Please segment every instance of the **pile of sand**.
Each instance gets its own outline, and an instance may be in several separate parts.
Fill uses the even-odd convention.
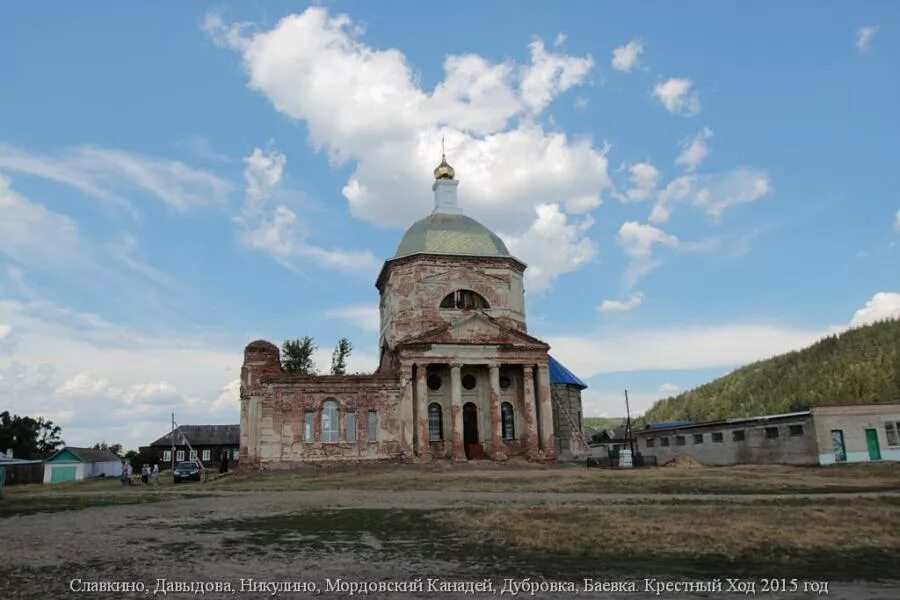
[[[703,464],[690,457],[682,455],[679,455],[663,464],[664,467],[693,469],[694,468],[701,468]]]

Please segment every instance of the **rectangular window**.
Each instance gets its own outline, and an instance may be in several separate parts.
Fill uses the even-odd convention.
[[[210,459],[210,451],[209,449],[206,449],[202,450],[202,460],[205,461],[209,461]]]
[[[345,414],[345,441],[355,441],[357,436],[356,435],[356,411],[347,411]]]
[[[307,443],[312,443],[314,440],[314,421],[315,413],[311,411],[306,411],[304,415],[304,441]]]
[[[184,452],[183,450],[179,450],[177,451],[176,452],[176,461],[180,462],[184,460]]]
[[[195,450],[190,450],[189,459],[189,460],[196,461],[197,459],[197,451]]]
[[[704,443],[704,435],[702,434],[694,434],[693,436],[694,444],[700,444]]]
[[[647,438],[646,441],[646,446],[647,448],[651,448],[655,446],[655,439],[651,438]]]
[[[232,456],[233,460],[238,460],[240,456],[240,452],[239,448],[234,448],[233,451]]]
[[[663,447],[667,447],[671,444],[668,437],[663,437],[661,438],[660,439],[660,445]]]
[[[368,413],[368,428],[367,432],[368,436],[368,441],[372,442],[378,440],[378,429],[379,425],[378,412],[374,410],[370,410]]]
[[[745,439],[745,434],[744,430],[734,430],[732,433],[732,440],[736,442],[743,442]]]
[[[765,437],[769,439],[779,438],[779,431],[778,427],[766,427],[765,430]]]
[[[900,446],[900,422],[885,422],[885,432],[888,446]]]
[[[712,442],[717,443],[722,443],[724,438],[723,433],[719,432],[714,432],[711,434],[712,440]]]
[[[675,437],[676,445],[681,446],[685,446],[686,442],[685,436],[681,435],[678,435]]]
[[[799,436],[803,435],[803,426],[799,424],[795,425],[789,425],[789,434],[792,436]]]
[[[172,454],[171,450],[165,450],[163,453],[163,461],[166,462],[171,462],[172,458]]]

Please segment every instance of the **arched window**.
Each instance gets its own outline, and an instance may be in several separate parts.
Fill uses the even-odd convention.
[[[339,429],[338,408],[337,402],[333,400],[327,400],[322,404],[321,415],[321,442],[334,443],[338,442]]]
[[[446,309],[489,309],[490,307],[486,299],[479,294],[471,290],[457,290],[447,295],[440,303],[440,307]]]
[[[502,402],[501,407],[502,439],[515,439],[515,423],[513,407],[509,402]]]
[[[428,410],[429,436],[429,442],[438,442],[443,441],[442,414],[442,409],[439,403],[430,403]]]

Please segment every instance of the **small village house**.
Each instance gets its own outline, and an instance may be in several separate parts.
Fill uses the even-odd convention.
[[[78,481],[92,477],[118,477],[121,473],[121,465],[123,459],[108,449],[79,448],[70,446],[66,446],[48,458],[44,463],[43,483],[59,483],[69,481]]]
[[[223,456],[227,455],[229,469],[238,464],[240,445],[240,425],[232,425],[182,425],[151,443],[149,448],[141,450],[146,454],[152,455],[159,464],[161,469],[170,468],[179,462],[187,460],[200,460],[205,468],[220,469]],[[172,454],[174,433],[174,454]]]

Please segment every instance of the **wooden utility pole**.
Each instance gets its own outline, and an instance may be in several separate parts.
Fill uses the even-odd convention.
[[[175,437],[175,425],[174,412],[171,413],[172,418],[171,441],[171,468],[174,473],[175,465],[175,454],[176,450]]]
[[[632,427],[631,423],[629,402],[627,390],[625,388],[626,416],[626,439],[633,458],[634,456],[634,446],[632,434]]]

